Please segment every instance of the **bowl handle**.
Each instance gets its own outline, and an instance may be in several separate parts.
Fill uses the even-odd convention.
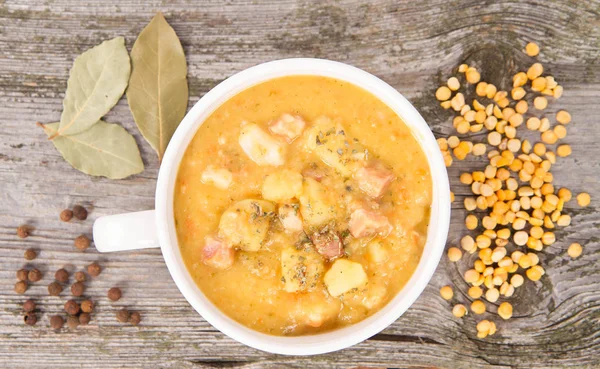
[[[96,249],[100,252],[110,252],[159,247],[158,237],[156,229],[155,210],[137,212],[106,216],[102,216],[95,221],[93,227],[93,238]]]

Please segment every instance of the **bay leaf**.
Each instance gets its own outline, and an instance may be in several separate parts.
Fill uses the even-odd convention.
[[[99,121],[90,128],[84,132],[73,135],[58,135],[52,141],[65,160],[75,168],[82,172],[90,175],[107,177],[113,179],[121,179],[143,171],[144,167],[138,147],[132,135],[119,125]],[[49,137],[56,135],[60,127],[60,123],[52,123],[43,125],[38,123]]]
[[[160,11],[141,32],[136,41],[131,51],[132,71],[127,92],[127,100],[135,121],[143,136],[162,159],[169,141],[186,112],[188,101],[187,66],[184,52],[178,37],[172,27],[168,24]]]
[[[116,37],[86,51],[76,58],[71,69],[63,104],[63,110],[57,135],[73,135],[84,131],[100,120],[119,100],[127,87],[131,69],[129,56],[122,37]]]

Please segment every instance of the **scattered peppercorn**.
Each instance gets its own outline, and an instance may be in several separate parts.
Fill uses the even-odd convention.
[[[28,274],[28,280],[32,282],[36,282],[42,279],[42,272],[37,269],[32,269]]]
[[[27,238],[29,235],[29,230],[27,226],[26,225],[22,225],[17,228],[17,234],[19,238]]]
[[[85,313],[90,313],[93,311],[94,307],[94,305],[93,301],[89,300],[83,300],[81,304],[81,310]]]
[[[21,269],[16,272],[16,276],[19,281],[27,281],[28,279],[28,270],[24,269]]]
[[[80,311],[80,307],[78,303],[77,305],[77,302],[73,300],[69,300],[65,303],[64,308],[64,309],[68,314],[73,316],[78,314]]]
[[[67,282],[69,277],[69,274],[63,267],[55,272],[55,278],[58,282],[65,283]]]
[[[108,298],[112,301],[117,301],[121,298],[122,294],[121,290],[119,288],[115,287],[112,288],[108,290]]]
[[[74,296],[79,297],[83,295],[85,287],[83,283],[81,282],[75,282],[71,287],[71,294]]]
[[[125,308],[119,310],[116,315],[118,321],[122,323],[124,323],[128,322],[130,315],[129,311]]]
[[[33,300],[29,299],[28,301],[27,299],[23,305],[23,311],[28,312],[32,312],[35,310],[36,306],[35,302]]]
[[[31,249],[27,249],[24,254],[24,258],[27,260],[34,260],[37,256],[37,254],[35,250]]]
[[[101,267],[96,263],[93,263],[87,266],[88,275],[89,273],[92,277],[96,277],[100,275],[101,271]]]
[[[27,291],[28,287],[27,282],[23,281],[20,281],[15,284],[14,291],[18,294],[23,294]]]
[[[69,222],[72,219],[73,215],[73,211],[69,209],[64,209],[60,214],[60,219],[65,222]]]
[[[75,205],[72,210],[74,217],[80,220],[86,220],[88,215],[87,211],[84,207],[79,205]]]
[[[90,246],[90,242],[89,238],[84,235],[80,235],[75,239],[74,244],[77,249],[82,250],[82,251],[86,249]]]
[[[79,324],[79,318],[76,316],[69,316],[67,319],[67,324],[70,329],[76,329]]]
[[[61,284],[57,282],[53,282],[48,285],[48,291],[49,295],[54,296],[59,296],[60,294],[63,290],[63,288]]]
[[[24,321],[26,325],[28,325],[32,326],[36,324],[37,320],[37,315],[33,312],[27,312],[24,316]]]
[[[75,273],[75,280],[79,282],[83,282],[86,281],[86,276],[84,272],[80,271],[79,271]]]
[[[86,312],[82,313],[81,313],[78,318],[80,324],[82,325],[86,325],[90,322],[91,318],[91,315],[88,313],[84,313]]]
[[[57,315],[50,317],[50,324],[53,329],[57,330],[61,328],[62,328],[63,324],[64,324],[64,320],[61,316]]]
[[[139,313],[137,312],[132,312],[129,319],[129,322],[133,325],[137,326],[141,321],[141,317]]]

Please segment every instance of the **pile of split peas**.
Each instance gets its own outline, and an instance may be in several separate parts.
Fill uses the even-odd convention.
[[[548,117],[538,117],[547,106],[549,97],[556,101],[563,95],[563,89],[551,75],[544,75],[543,64],[535,63],[526,71],[513,75],[513,87],[510,92],[499,90],[495,85],[482,81],[480,73],[474,67],[463,64],[457,68],[467,84],[476,85],[475,92],[476,96],[469,105],[460,91],[461,83],[458,77],[448,78],[447,85],[437,88],[436,96],[444,109],[451,109],[458,113],[452,123],[459,135],[487,130],[487,144],[461,140],[456,136],[437,139],[447,167],[451,165],[454,159],[463,160],[470,154],[477,156],[487,155],[488,163],[484,170],[460,174],[460,182],[471,187],[473,196],[464,198],[464,207],[469,213],[464,221],[468,230],[483,230],[474,238],[469,235],[462,237],[459,247],[450,247],[447,254],[450,262],[459,262],[464,251],[473,254],[478,252],[478,258],[464,274],[465,281],[471,285],[467,293],[473,300],[470,311],[479,316],[487,311],[483,298],[493,305],[502,296],[509,298],[525,281],[525,276],[532,281],[539,281],[545,273],[536,253],[555,242],[554,227],[570,226],[571,216],[563,213],[563,206],[573,198],[568,188],[554,189],[551,168],[559,158],[571,155],[571,146],[559,142],[566,137],[571,115],[565,110],[559,110],[555,117],[557,123],[553,125]],[[477,323],[477,337],[484,338],[497,332],[494,321],[482,320]],[[517,129],[524,124],[527,129],[540,132],[540,142],[532,144],[528,139],[518,139]],[[505,320],[512,318],[513,308],[510,302],[504,301],[497,307],[497,314]],[[452,310],[454,317],[461,318],[470,310],[464,304],[456,304]],[[568,255],[574,259],[582,254],[582,245],[574,243],[568,248]],[[454,294],[451,286],[443,286],[439,292],[444,299],[451,300]],[[530,42],[524,50],[533,58],[539,54],[539,46]],[[590,204],[590,194],[582,193],[577,196],[578,205],[584,207]],[[526,96],[533,102],[533,108],[529,106]],[[511,253],[507,248],[515,249]]]

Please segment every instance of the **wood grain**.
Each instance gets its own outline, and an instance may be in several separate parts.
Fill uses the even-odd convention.
[[[363,366],[405,368],[600,368],[600,353],[600,217],[596,211],[600,192],[600,146],[597,142],[600,135],[600,1],[475,1],[471,0],[375,1],[177,1],[59,0],[47,1],[0,1],[0,319],[0,367],[5,368],[310,368],[345,368]],[[129,49],[139,32],[160,9],[181,38],[189,64],[190,106],[221,80],[256,63],[288,57],[322,57],[350,63],[381,77],[414,102],[438,137],[452,134],[450,119],[432,97],[438,83],[448,78],[458,64],[466,61],[483,69],[483,78],[505,86],[511,74],[533,62],[520,51],[527,41],[537,41],[543,49],[539,58],[565,89],[564,97],[548,109],[549,116],[562,107],[574,115],[566,141],[573,146],[574,155],[559,162],[553,170],[556,184],[592,194],[592,206],[582,210],[571,202],[567,208],[574,225],[557,232],[558,242],[540,253],[548,274],[538,283],[527,282],[514,296],[515,318],[504,323],[493,310],[484,316],[498,322],[499,333],[484,340],[476,339],[472,314],[459,321],[451,316],[450,305],[439,296],[438,288],[451,282],[457,286],[454,303],[469,301],[461,275],[467,263],[452,265],[443,259],[430,285],[409,311],[384,332],[352,348],[335,353],[313,357],[289,357],[266,354],[236,343],[211,327],[185,301],[173,283],[158,250],[102,255],[92,249],[78,253],[71,244],[78,234],[90,234],[93,220],[100,216],[152,208],[158,165],[156,156],[139,134],[123,98],[106,120],[120,123],[136,137],[147,168],[142,174],[120,181],[89,177],[71,169],[33,123],[58,120],[70,67],[76,55],[108,38],[125,36]],[[104,268],[101,276],[87,283],[86,295],[96,300],[97,310],[89,327],[55,333],[48,326],[48,317],[60,311],[67,296],[47,297],[46,288],[56,269],[66,265],[73,272],[93,261],[99,261]],[[26,296],[37,300],[43,312],[36,327],[23,326],[20,305],[27,297],[14,294],[15,271],[24,265],[34,265],[44,272],[44,278],[29,289]],[[458,173],[483,166],[483,161],[468,159],[449,168],[456,200],[448,244],[456,244],[465,232],[460,202],[470,192],[458,182]],[[92,209],[88,221],[65,224],[58,219],[59,210],[80,202]],[[141,312],[144,320],[139,327],[123,326],[113,316],[122,305]],[[566,247],[576,240],[584,245],[583,255],[573,262],[566,254]],[[105,292],[114,285],[122,287],[125,295],[118,303],[109,303]],[[36,228],[25,241],[16,237],[15,228],[24,222]],[[22,252],[30,246],[40,250],[39,259],[25,264]],[[483,134],[475,134],[472,140],[481,141]]]

